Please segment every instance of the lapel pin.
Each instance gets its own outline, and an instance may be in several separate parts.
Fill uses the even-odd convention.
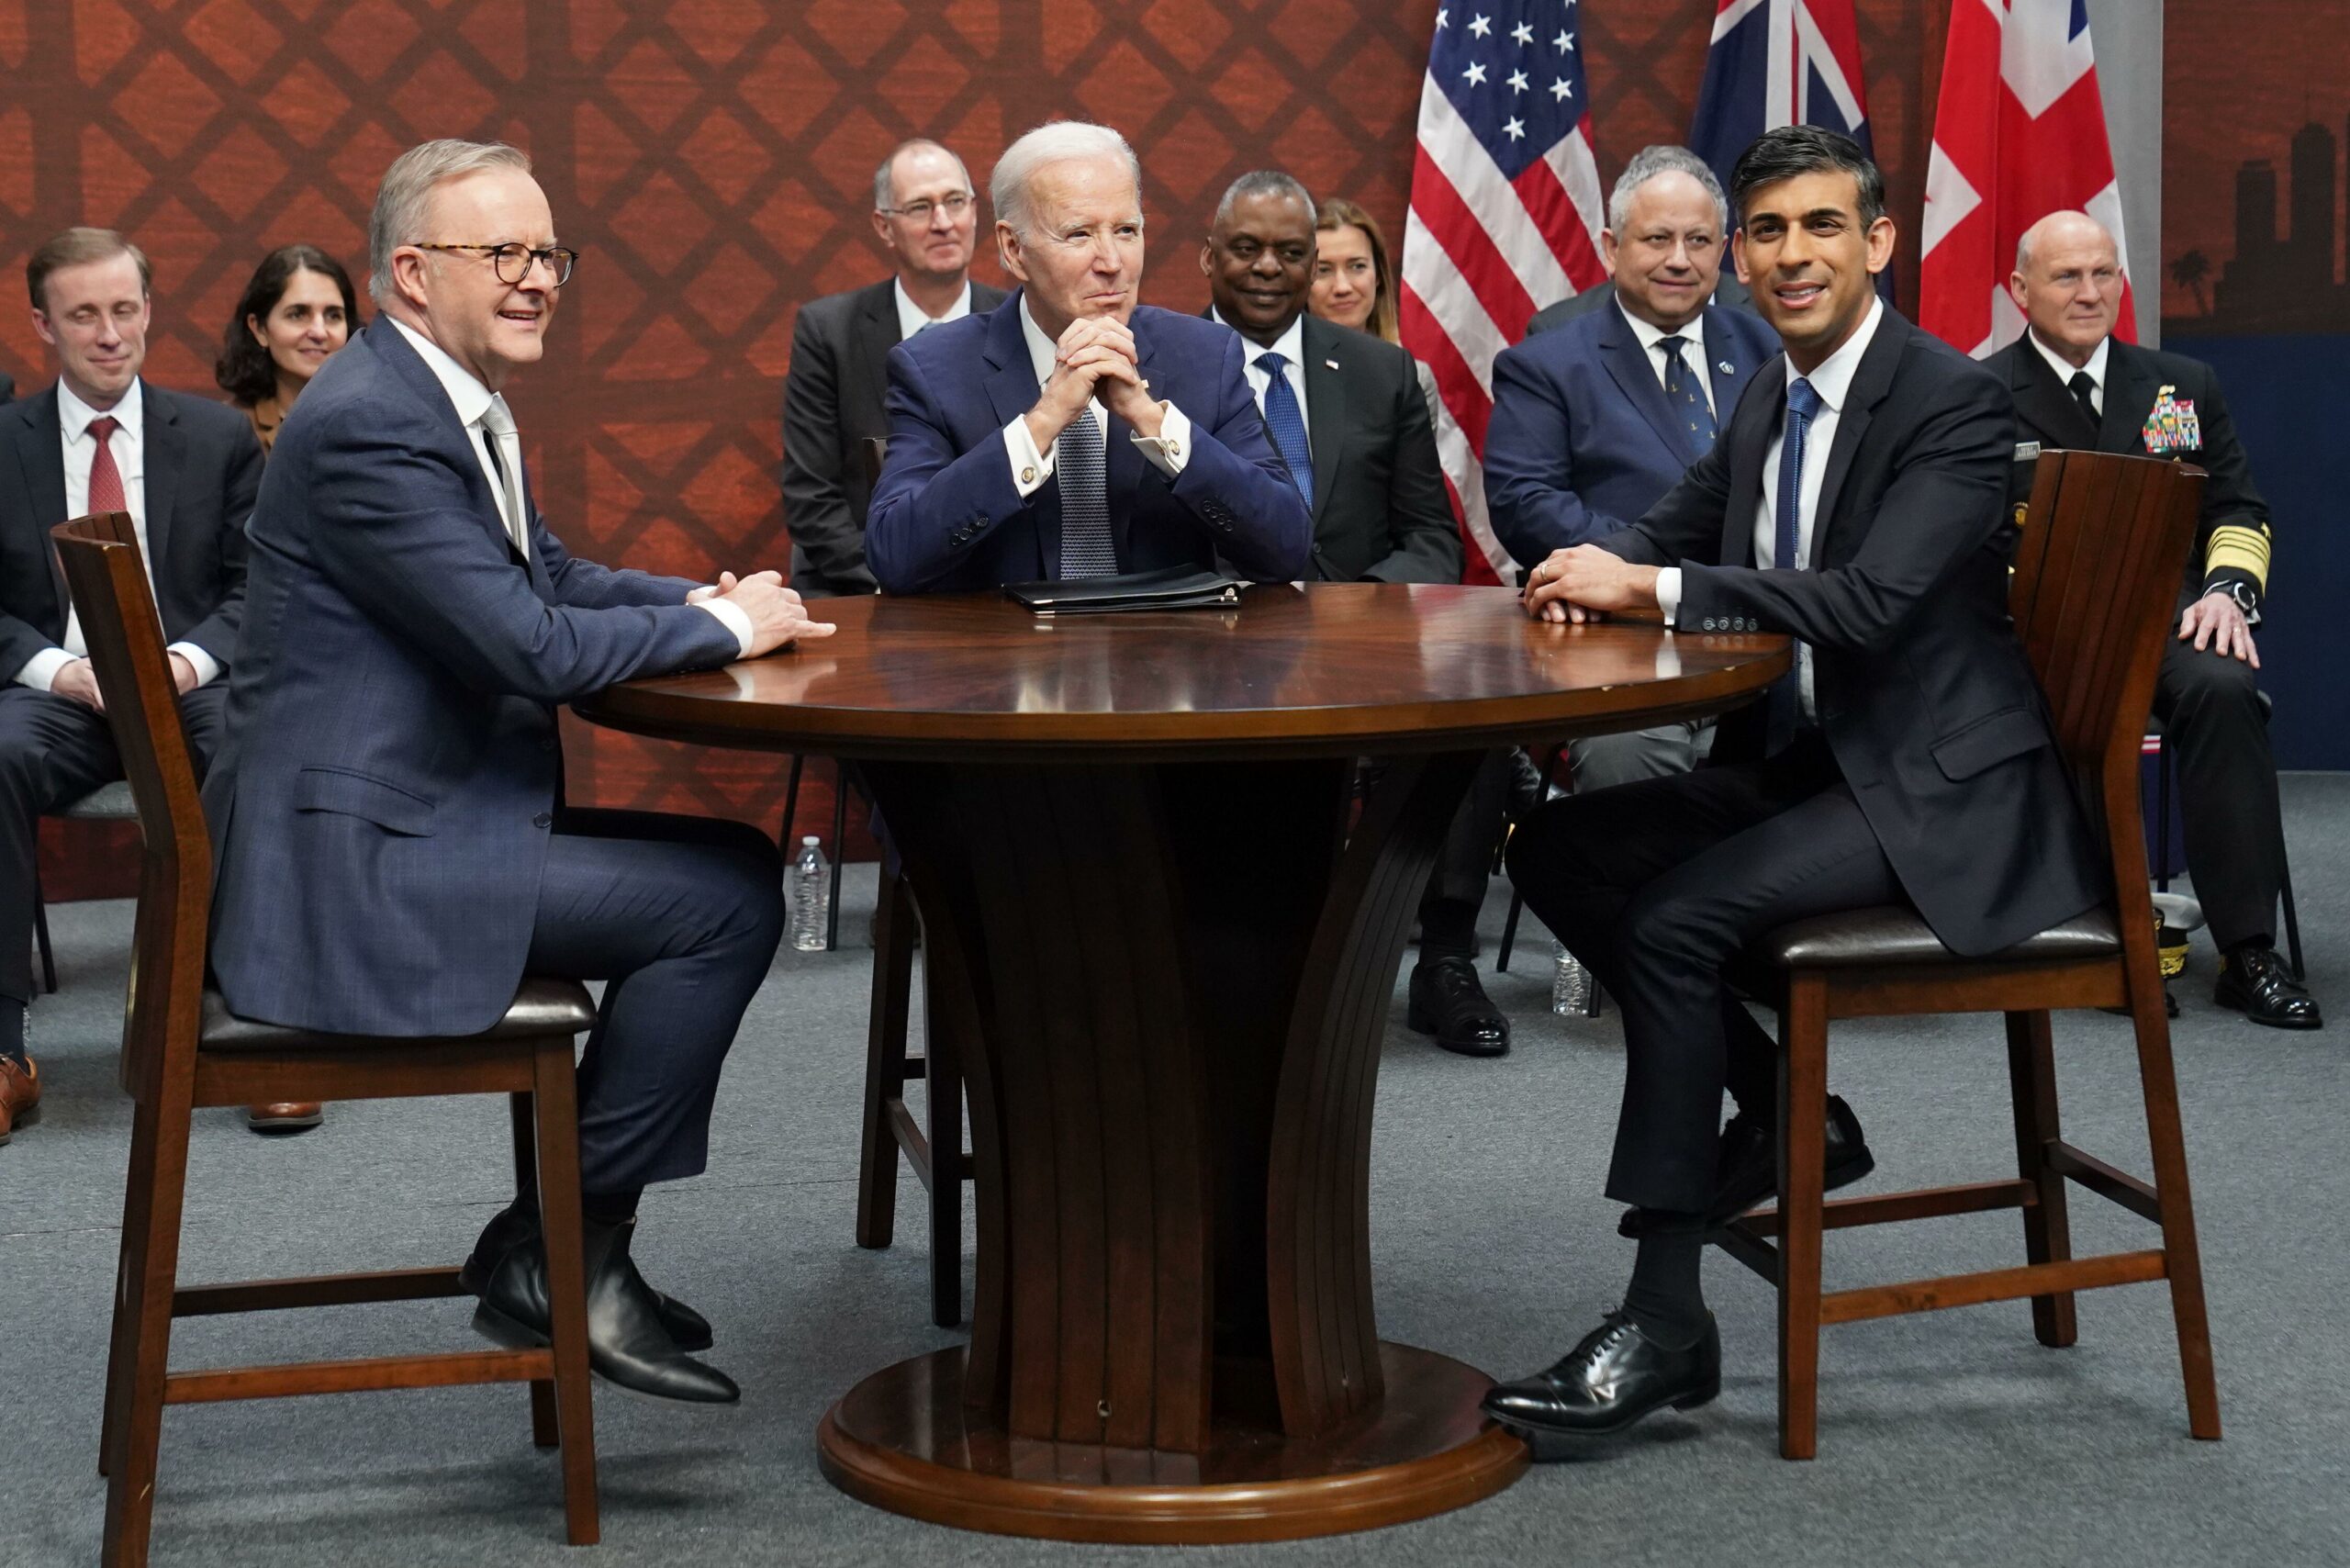
[[[1338,371],[1340,367],[1338,362],[1334,359],[1326,358],[1325,364],[1326,368],[1333,371]]]
[[[1718,368],[1720,374],[1727,375],[1735,374],[1735,367],[1731,362],[1725,360],[1718,363]]]

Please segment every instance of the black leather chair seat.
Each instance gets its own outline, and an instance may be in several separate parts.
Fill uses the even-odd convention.
[[[1914,911],[1896,906],[1880,906],[1806,919],[1776,929],[1756,946],[1756,956],[1778,967],[1808,969],[1916,966],[1938,963],[2075,961],[2119,958],[2123,949],[2112,909],[2097,909],[2043,931],[2008,949],[1969,961],[1949,951]]]
[[[286,1053],[346,1049],[416,1044],[415,1038],[333,1034],[272,1025],[230,1015],[217,990],[205,990],[199,1048],[204,1051]],[[585,986],[575,980],[525,977],[505,1016],[482,1034],[456,1038],[493,1041],[587,1032],[595,1023],[595,1005]]]

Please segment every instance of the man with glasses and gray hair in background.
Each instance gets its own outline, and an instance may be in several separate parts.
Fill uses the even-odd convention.
[[[474,1035],[501,1019],[525,975],[609,981],[577,1075],[590,1364],[610,1382],[660,1398],[732,1404],[733,1382],[690,1354],[712,1342],[707,1320],[645,1284],[629,1253],[641,1190],[702,1171],[720,1068],[782,935],[781,859],[766,835],[740,823],[565,807],[556,708],[628,678],[721,666],[825,634],[773,570],[705,584],[598,566],[571,556],[537,508],[504,384],[538,359],[574,263],[524,153],[504,145],[438,140],[405,152],[386,172],[371,218],[372,291],[381,314],[320,370],[282,427],[251,519],[247,606],[219,753],[204,788],[217,864],[210,958],[232,1014],[306,1029],[387,1038]],[[476,1326],[504,1343],[545,1342],[549,1295],[536,1193],[529,1184],[482,1235],[463,1277],[483,1298]]]
[[[796,317],[783,408],[785,520],[792,543],[791,585],[806,598],[875,592],[878,587],[865,558],[864,532],[871,494],[863,449],[866,440],[887,438],[886,364],[891,347],[923,330],[991,310],[1004,299],[1003,291],[970,279],[979,205],[968,170],[956,153],[932,140],[915,138],[894,148],[875,171],[872,227],[896,265],[891,278],[806,303]]]

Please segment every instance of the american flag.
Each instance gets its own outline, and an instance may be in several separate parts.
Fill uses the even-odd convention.
[[[2092,50],[2086,0],[1954,0],[1928,169],[1920,265],[1920,326],[1979,358],[2019,337],[2024,321],[2005,290],[2020,238],[2033,223],[2055,210],[2084,209],[2108,228],[2126,263],[2121,206]],[[2134,305],[2125,273],[2123,300],[2114,335],[2135,342]]]
[[[1727,190],[1737,158],[1765,130],[1791,125],[1811,125],[1841,131],[1870,152],[1872,147],[1852,0],[1717,0],[1706,69],[1689,146],[1709,163]]]
[[[1494,584],[1516,570],[1490,529],[1483,494],[1481,456],[1492,405],[1491,369],[1497,353],[1519,337],[1534,311],[1606,280],[1596,247],[1602,222],[1602,196],[1594,155],[1576,0],[1449,0],[1438,13],[1421,103],[1410,209],[1402,248],[1400,325],[1404,346],[1432,371],[1438,395],[1436,428],[1440,458],[1469,546],[1464,581]]]

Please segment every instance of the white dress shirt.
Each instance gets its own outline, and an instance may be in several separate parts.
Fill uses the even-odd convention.
[[[1014,487],[1024,501],[1041,488],[1053,473],[1054,454],[1038,452],[1023,413],[1003,428]],[[1187,417],[1169,402],[1161,399],[1162,424],[1159,437],[1146,437],[1137,432],[1130,438],[1146,457],[1170,476],[1181,475],[1191,442],[1191,426]],[[1057,345],[1035,321],[1024,290],[1018,308],[1024,339],[1040,391],[1054,372]],[[1107,473],[1106,434],[1109,414],[1098,396],[1088,402],[1085,413],[1094,420],[1105,441],[1105,480]]]
[[[1639,343],[1661,387],[1666,385],[1666,353],[1659,346],[1666,336],[1680,336],[1683,341],[1679,349],[1685,373],[1693,376],[1701,388],[1709,409],[1718,414],[1711,382],[1705,361],[1702,314],[1673,334],[1636,316],[1623,307],[1620,296],[1615,303]]]
[[[2027,329],[2025,335],[2055,375],[2059,384],[2066,388],[2069,396],[2071,378],[2077,374],[2087,374],[2092,383],[2091,401],[2101,420],[2110,344],[2109,335],[2100,340],[2086,364],[2076,368],[2046,345],[2036,333]]]
[[[484,420],[494,401],[503,401],[424,334],[386,312],[384,317],[399,331],[441,383],[464,427],[514,548],[527,556],[531,549],[529,521],[516,517],[516,498],[522,493],[519,465],[511,496],[491,454]],[[755,630],[746,612],[733,605],[714,599],[699,602],[698,607],[709,611],[736,636],[743,657],[749,657],[755,640]]]
[[[93,420],[111,415],[119,424],[108,438],[151,594],[154,587],[154,566],[149,544],[143,480],[143,384],[136,379],[113,409],[102,412],[84,403],[61,380],[56,384],[65,491],[65,513],[59,522],[88,515],[90,481],[97,445],[88,428]],[[13,675],[14,682],[44,691],[51,689],[57,675],[68,665],[87,656],[87,645],[76,608],[70,603],[62,643],[35,655]],[[216,678],[222,668],[212,655],[192,643],[173,643],[167,650],[187,658],[199,687]]]
[[[1799,482],[1796,569],[1809,569],[1819,498],[1841,408],[1848,399],[1852,381],[1883,317],[1882,300],[1873,299],[1868,314],[1851,338],[1807,375],[1801,375],[1789,362],[1785,368],[1789,387],[1797,379],[1807,380],[1820,401],[1805,434],[1803,470]],[[1768,448],[1761,477],[1762,495],[1752,536],[1756,566],[1768,569],[1776,554],[1775,509],[1784,438],[1784,420]],[[1683,575],[1678,567],[1661,569],[1656,585],[1658,602],[1669,623],[1677,627]],[[1803,711],[1807,719],[1815,715],[1814,677],[1810,646],[1799,640],[1796,649]]]
[[[893,280],[893,295],[901,342],[912,338],[924,328],[954,321],[970,314],[972,300],[971,286],[968,279],[960,295],[945,314],[935,317],[930,316],[910,297],[901,278]]]
[[[1284,356],[1283,375],[1290,386],[1306,431],[1310,449],[1312,439],[1312,418],[1304,368],[1303,312],[1269,348],[1260,345],[1252,339],[1243,338],[1244,373],[1262,415],[1271,375],[1258,363],[1259,356],[1270,352]],[[1231,325],[1211,308],[1211,317],[1221,324]]]

